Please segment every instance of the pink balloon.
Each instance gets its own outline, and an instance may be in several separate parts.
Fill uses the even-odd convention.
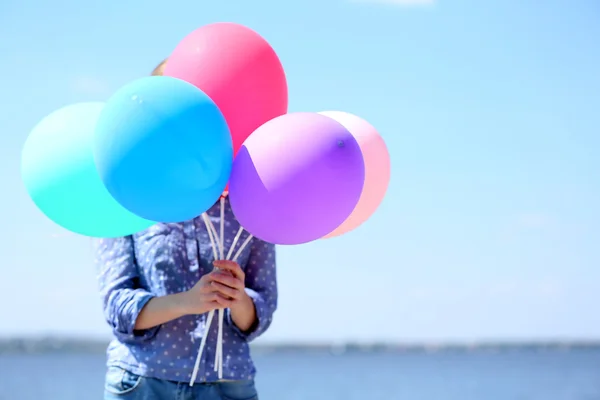
[[[342,125],[355,137],[362,151],[365,167],[365,179],[363,189],[359,200],[350,216],[335,230],[323,238],[329,238],[341,235],[355,229],[367,220],[376,210],[385,196],[389,184],[391,171],[390,158],[385,142],[373,126],[366,121],[354,115],[338,111],[328,111],[319,113],[336,121]]]
[[[201,27],[190,34],[181,41],[170,56],[165,66],[164,75],[181,79],[191,83],[206,93],[217,105],[225,117],[231,132],[235,155],[247,137],[255,130],[269,120],[287,113],[288,103],[288,91],[286,77],[281,63],[276,53],[266,40],[249,28],[233,23],[215,23]]]

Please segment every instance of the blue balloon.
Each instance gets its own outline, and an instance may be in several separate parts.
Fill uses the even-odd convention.
[[[162,222],[182,222],[198,216],[211,207],[222,193],[229,179],[233,160],[233,146],[228,126],[223,115],[215,103],[201,90],[183,80],[162,76],[153,76],[139,79],[123,87],[108,100],[98,120],[94,140],[94,157],[99,174],[109,192],[124,208],[145,219]]]

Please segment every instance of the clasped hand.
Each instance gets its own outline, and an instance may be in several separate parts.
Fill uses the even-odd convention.
[[[225,260],[218,260],[213,263],[216,269],[202,277],[194,287],[187,292],[187,296],[190,307],[190,314],[201,314],[216,309],[229,308],[233,310],[238,307],[243,307],[244,304],[248,302],[248,296],[245,291],[245,275],[239,264],[233,261]]]

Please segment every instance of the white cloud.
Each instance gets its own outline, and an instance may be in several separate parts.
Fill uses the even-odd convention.
[[[101,96],[105,96],[110,94],[110,88],[108,84],[100,79],[90,76],[76,76],[71,82],[71,87],[72,91],[78,94],[84,95]]]
[[[402,6],[431,6],[435,4],[436,0],[351,0],[352,2],[359,3],[383,4],[387,5]]]

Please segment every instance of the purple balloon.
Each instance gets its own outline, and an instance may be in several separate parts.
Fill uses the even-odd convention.
[[[229,194],[231,207],[240,224],[251,234],[269,243],[290,245],[309,242],[323,237],[341,225],[357,205],[364,185],[365,169],[362,153],[355,137],[334,119],[315,113],[291,113],[272,119],[253,132],[240,149],[234,161],[229,184]]]

